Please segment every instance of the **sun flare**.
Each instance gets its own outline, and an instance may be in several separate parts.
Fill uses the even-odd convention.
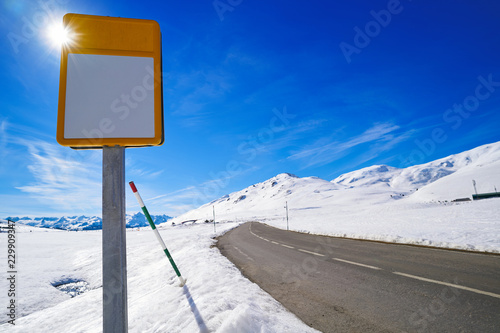
[[[71,42],[71,35],[68,29],[66,28],[61,24],[52,24],[48,29],[48,36],[52,44],[56,47],[60,47]]]

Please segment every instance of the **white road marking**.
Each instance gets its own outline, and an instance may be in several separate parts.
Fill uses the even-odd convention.
[[[297,250],[305,253],[307,253],[312,254],[318,256],[324,256],[326,255],[314,252],[308,251],[303,249],[299,249]]]
[[[237,251],[248,259],[248,260],[253,261],[255,260],[253,259],[239,249],[238,247],[234,246],[233,246]]]
[[[250,224],[249,229],[250,233],[256,237],[257,237],[265,241],[275,243],[273,244],[279,245],[283,245],[277,242],[273,241],[272,241],[257,235],[251,230],[251,226]]]
[[[500,298],[500,294],[493,293],[455,284],[426,278],[404,273],[398,272],[393,272],[394,274],[410,278],[432,283],[443,285],[472,292],[480,294],[497,298]],[[382,270],[381,268],[364,264],[359,263],[346,260],[338,258],[331,258],[334,260],[355,265],[372,269],[377,270]],[[271,241],[255,234],[250,228],[250,232],[255,236],[263,240],[291,249],[295,249],[295,247],[283,244],[278,243],[274,241]],[[309,251],[302,249],[298,249],[298,251],[311,254],[318,256],[326,256],[319,253]],[[244,253],[236,247],[234,248],[250,260],[254,261],[253,259]]]
[[[256,237],[266,241],[270,241],[262,237],[255,234],[251,229],[251,226],[250,229],[250,233]]]
[[[372,269],[376,270],[380,270],[382,269],[374,266],[372,266],[368,265],[359,263],[346,260],[337,258],[332,258],[337,261],[338,261],[355,265]]]
[[[399,272],[392,272],[395,274],[402,276],[428,282],[447,286],[459,289],[470,291],[476,293],[485,295],[497,298],[500,298],[500,295],[498,294],[493,293],[480,290],[450,283],[439,281],[421,277],[403,273]]]

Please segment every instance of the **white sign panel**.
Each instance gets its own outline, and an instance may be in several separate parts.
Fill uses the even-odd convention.
[[[84,54],[68,54],[66,93],[66,107],[64,137],[68,139],[87,138],[150,138],[154,137],[154,59],[145,57],[116,56]]]

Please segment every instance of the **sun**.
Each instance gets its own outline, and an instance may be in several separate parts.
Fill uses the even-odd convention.
[[[48,37],[51,43],[54,47],[62,47],[63,45],[71,43],[71,35],[69,30],[61,24],[59,23],[55,23],[50,26],[49,27],[47,31]]]

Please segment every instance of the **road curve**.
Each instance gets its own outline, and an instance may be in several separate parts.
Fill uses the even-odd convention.
[[[217,244],[222,254],[235,264],[247,278],[256,283],[307,324],[323,332],[498,332],[500,327],[500,255],[479,254],[411,246],[352,240],[299,233],[277,229],[257,222],[248,222],[220,237]]]

